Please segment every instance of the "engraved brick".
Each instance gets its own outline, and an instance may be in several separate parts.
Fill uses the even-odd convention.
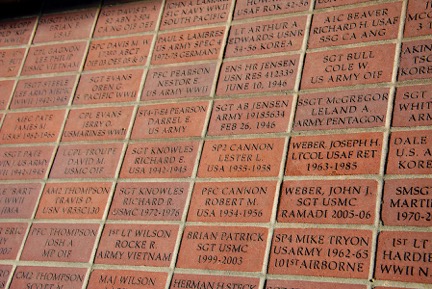
[[[34,266],[19,266],[16,270],[9,289],[32,288],[51,288],[74,289],[82,287],[85,279],[87,269],[83,268],[48,267]]]
[[[270,101],[269,97],[228,100],[219,100],[215,101],[208,131],[208,135],[222,135],[264,133],[284,132],[287,130],[292,104],[292,96],[272,96]]]
[[[432,151],[431,147],[432,143],[432,138],[431,131],[406,131],[402,132],[393,132],[390,137],[389,146],[389,150],[387,166],[387,174],[428,174],[432,173]]]
[[[99,140],[120,140],[125,138],[130,122],[133,110],[133,107],[107,107],[103,108],[81,109],[70,110],[67,122],[63,132],[62,141],[76,141]]]
[[[114,220],[175,220],[179,221],[182,216],[188,192],[189,183],[170,183],[166,182],[162,183],[149,183],[138,182],[128,183],[118,183],[116,189],[108,218]]]
[[[430,112],[432,108],[432,86],[428,85],[429,86],[415,86],[401,87],[397,88],[397,92],[395,98],[395,104],[393,110],[392,126],[401,127],[424,126],[428,126],[432,125],[432,115]]]
[[[208,64],[203,64],[169,67],[151,68],[147,76],[143,92],[142,93],[141,100],[151,100],[187,98],[190,97],[208,97],[210,94],[214,77],[216,68],[215,64],[212,63]]]
[[[432,74],[432,69],[430,65],[429,67],[430,56],[429,52],[431,52],[432,40],[419,40],[421,41],[405,42],[402,43],[401,53],[398,74],[398,81],[421,79],[426,79],[430,78]]]
[[[431,272],[432,268],[432,245],[430,241],[432,237],[432,232],[416,232],[393,231],[389,232],[381,232],[378,237],[378,247],[376,255],[375,280],[386,280],[421,283],[431,284],[432,280]]]
[[[25,218],[29,219],[32,217],[34,209],[40,193],[41,187],[40,183],[21,184],[15,183],[17,184],[2,184],[0,190],[0,218],[3,219]]]
[[[332,7],[340,6],[349,5],[366,2],[370,1],[372,0],[317,0],[315,4],[315,9],[325,8]]]
[[[164,142],[150,143],[130,144],[127,149],[120,175],[121,178],[173,178],[190,177],[195,163],[199,142],[195,141],[179,141],[175,142]]]
[[[18,180],[37,179],[41,179],[45,177],[49,163],[54,151],[54,146],[33,146],[29,147],[14,148],[8,147],[0,148],[0,180]]]
[[[221,48],[221,46],[225,31],[225,27],[215,27],[213,28],[209,28],[176,32],[172,33],[159,34],[156,43],[152,59],[152,64],[166,64],[206,60],[214,60],[218,58]]]
[[[265,250],[268,234],[268,229],[259,227],[242,227],[186,226],[181,243],[177,264],[178,268],[209,270],[237,271],[248,272],[261,272],[263,264]]]
[[[50,178],[113,178],[117,167],[122,148],[122,144],[116,143],[113,144],[98,144],[76,145],[61,145],[59,148],[50,174]]]
[[[19,251],[25,236],[29,224],[23,223],[0,223],[0,248],[1,252],[2,260],[15,260]]]
[[[391,44],[386,44],[382,45],[353,48],[311,53],[306,54],[305,65],[302,78],[301,89],[318,88],[324,88],[340,86],[346,86],[387,82],[391,81],[392,71],[392,65],[387,65],[394,62],[395,45]]]
[[[164,289],[166,283],[167,277],[167,273],[163,272],[134,271],[128,270],[107,270],[95,269],[91,274],[88,287],[96,289],[105,289],[109,286],[120,286],[125,289],[139,289],[145,287],[151,289]]]
[[[348,44],[393,39],[397,39],[402,3],[389,3],[346,10],[341,10],[324,13],[315,14],[313,18],[312,26],[308,44],[309,48],[325,47]]]
[[[430,16],[432,12],[432,5],[430,1],[418,0],[409,0],[408,3],[408,7],[405,25],[404,30],[404,37],[412,37],[432,34],[432,23],[430,20]]]
[[[431,179],[399,179],[395,180],[386,180],[384,188],[384,195],[382,203],[382,220],[385,226],[431,226],[432,222],[432,201],[426,197],[428,197],[432,183]]]
[[[179,1],[175,0],[170,0],[166,2],[161,24],[161,30],[180,28],[187,27],[192,27],[200,25],[205,25],[222,22],[225,23],[228,18],[232,1],[231,0],[203,1],[196,0],[192,1],[183,0]]]
[[[14,49],[1,49],[0,52],[0,63],[2,64],[0,67],[0,77],[10,77],[17,76],[18,73],[25,55],[25,48],[18,48]]]
[[[389,92],[388,88],[372,89],[355,90],[336,92],[328,92],[309,94],[303,94],[299,96],[293,128],[297,131],[306,130],[314,130],[335,129],[358,128],[383,127],[385,124],[387,111]]]
[[[349,284],[339,283],[317,282],[300,281],[290,280],[273,280],[269,279],[271,280],[267,280],[265,289],[285,288],[308,289],[317,289],[315,288],[326,289],[367,289],[366,285]],[[378,288],[377,286],[373,288]]]
[[[85,104],[108,103],[123,102],[136,101],[142,76],[143,70],[122,70],[122,71],[82,74],[80,80],[74,99],[74,104]]]
[[[217,177],[221,178],[226,177],[264,177],[277,176],[279,172],[281,163],[280,162],[284,146],[285,140],[281,138],[277,139],[273,138],[268,138],[264,139],[247,139],[225,140],[209,140],[205,142],[198,172],[198,177]]]
[[[240,0],[236,2],[235,12],[234,10],[234,20],[256,17],[263,16],[269,16],[288,13],[295,12],[304,11],[308,10],[310,5],[311,1],[297,0],[286,2],[277,2],[277,3],[261,1]]]
[[[34,27],[36,23],[36,17],[32,17],[28,18],[17,19],[11,20],[11,19],[0,21],[0,47],[9,46],[19,45],[23,45],[28,44],[33,31]]]
[[[0,81],[0,109],[6,109],[9,101],[12,94],[12,92],[15,82],[12,80],[7,80],[5,81]]]
[[[74,72],[80,69],[86,50],[87,42],[76,42],[72,43],[57,44],[37,46],[32,46],[29,51],[22,71],[22,75],[33,75],[46,73],[69,72]]]
[[[41,219],[102,219],[108,199],[111,187],[111,183],[84,183],[52,183],[46,184],[37,210],[36,218]]]
[[[305,223],[328,224],[364,224],[373,225],[375,217],[375,207],[377,195],[377,182],[370,180],[341,180],[339,181],[285,181],[282,188],[277,217],[278,222],[285,223]]]
[[[269,269],[269,274],[278,274],[301,275],[325,277],[352,278],[360,278],[364,279],[368,277],[371,257],[372,236],[372,232],[365,230],[330,229],[307,229],[276,229],[273,238],[270,252]]]
[[[230,30],[227,48],[225,53],[225,57],[249,56],[249,55],[273,53],[297,50],[301,49],[304,35],[307,16],[301,16],[299,17],[286,18],[278,20],[253,22],[251,23],[237,25],[233,25]]]
[[[173,257],[174,246],[178,235],[178,225],[149,225],[117,224],[107,224],[104,229],[99,246],[95,255],[95,264],[105,264],[120,265],[127,264],[130,266],[142,266],[169,267]]]
[[[96,9],[89,9],[85,10],[81,10],[76,12],[71,12],[51,14],[44,14],[39,20],[35,36],[33,42],[38,43],[56,41],[74,40],[88,38],[90,35],[96,15]]]
[[[13,268],[12,267],[11,265],[0,265],[0,289],[4,289],[6,288],[6,284],[9,278]],[[12,288],[11,286],[10,288]]]
[[[53,111],[42,111],[30,112],[8,113],[5,118],[4,123],[0,132],[0,138],[3,144],[33,143],[40,142],[53,142],[57,140],[66,111],[64,110],[55,110]]]
[[[99,224],[76,224],[38,223],[32,225],[21,256],[21,260],[30,261],[46,261],[69,262],[89,262],[99,228]]]
[[[68,104],[76,81],[76,76],[71,75],[69,76],[61,76],[42,78],[23,79],[18,82],[11,104],[11,108],[15,109],[19,108],[40,107],[48,107],[66,105]]]
[[[183,288],[185,284],[198,284],[202,285],[207,284],[211,286],[217,287],[217,285],[220,289],[239,288],[248,288],[253,289],[259,287],[259,278],[237,277],[226,275],[222,276],[210,275],[203,275],[183,274],[175,273],[171,282],[170,289]]]
[[[103,6],[98,19],[94,34],[95,37],[110,36],[129,34],[151,31],[155,29],[157,19],[161,6],[161,1],[152,0],[154,1],[137,2],[111,6]]]
[[[195,222],[221,222],[223,223],[236,222],[248,223],[269,222],[271,216],[273,203],[276,190],[276,182],[215,182],[207,183],[195,183],[194,189],[188,216],[188,221]]]
[[[345,175],[368,174],[379,174],[382,147],[383,133],[359,133],[357,134],[330,135],[308,136],[295,136],[291,138],[288,151],[287,164],[285,174],[290,176],[307,175]]]
[[[153,36],[151,35],[147,35],[143,36],[139,36],[101,40],[93,40],[90,45],[89,51],[85,66],[85,70],[94,70],[111,68],[126,67],[141,66],[146,64],[149,51]]]
[[[209,104],[208,102],[196,102],[192,103],[187,103],[165,104],[142,106],[139,109],[135,121],[131,137],[132,139],[151,138],[165,138],[184,137],[201,136]]]
[[[289,90],[294,88],[296,73],[297,73],[299,57],[298,55],[293,55],[289,56],[284,56],[236,61],[223,62],[217,88],[217,95],[228,96],[235,94],[253,93]]]

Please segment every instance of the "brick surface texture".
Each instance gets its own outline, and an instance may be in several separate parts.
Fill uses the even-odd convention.
[[[1,2],[3,16],[0,21],[0,289],[333,289],[371,289],[432,288],[432,0],[152,0],[26,1],[10,0]]]

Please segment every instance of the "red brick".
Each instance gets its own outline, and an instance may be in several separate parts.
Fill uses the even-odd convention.
[[[6,284],[10,276],[10,274],[12,271],[13,270],[12,265],[0,265],[0,289],[4,289],[6,288]]]
[[[176,103],[141,106],[136,117],[131,138],[133,139],[137,139],[186,137],[201,136],[209,104],[208,102],[195,102],[193,103]]]
[[[125,139],[128,129],[133,111],[133,107],[101,107],[103,108],[80,109],[71,110],[68,116],[67,122],[63,132],[62,141],[76,141],[99,140],[120,140]]]
[[[198,172],[198,177],[217,177],[221,178],[226,177],[264,177],[277,176],[279,172],[281,163],[280,163],[285,141],[282,137],[278,139],[271,138],[265,139],[253,139],[219,140],[209,140],[205,142]]]
[[[343,10],[333,11],[325,13],[314,14],[312,26],[308,44],[309,48],[325,47],[348,44],[393,39],[397,38],[402,5],[402,2],[398,2]]]
[[[15,219],[22,218],[29,219],[32,217],[35,206],[40,194],[41,188],[41,184],[37,183],[21,184],[15,183],[13,184],[2,184],[0,191],[0,218],[3,219],[8,219],[6,218]]]
[[[212,60],[216,60],[220,54],[221,46],[225,31],[225,27],[216,27],[212,28],[209,28],[176,32],[170,33],[159,34],[157,39],[152,58],[152,64],[168,64],[195,61]]]
[[[8,103],[11,97],[15,82],[12,80],[7,80],[5,81],[0,81],[0,109],[6,109],[8,105]]]
[[[32,288],[51,288],[74,289],[82,287],[85,279],[87,269],[83,268],[50,267],[32,266],[19,266],[16,270],[9,289]]]
[[[385,124],[387,111],[389,92],[389,88],[373,89],[353,90],[337,92],[327,92],[308,94],[303,94],[299,96],[293,128],[297,131],[308,130],[340,129],[357,128],[383,127]]]
[[[195,183],[191,202],[188,215],[188,221],[193,222],[220,222],[224,223],[235,222],[249,223],[270,222],[276,189],[276,182],[262,182],[229,182]]]
[[[134,271],[128,270],[109,270],[95,269],[91,274],[88,287],[96,289],[105,289],[109,286],[120,286],[125,289],[139,289],[144,287],[151,289],[164,289],[166,283],[167,277],[167,273],[163,272]]]
[[[430,59],[429,49],[432,44],[432,40],[419,40],[421,41],[403,42],[402,44],[400,60],[398,75],[398,80],[401,81],[419,79],[427,79],[431,78],[432,74],[432,70],[428,63]]]
[[[409,0],[408,3],[408,8],[407,13],[404,30],[404,37],[412,37],[425,35],[432,35],[432,25],[429,19],[431,18],[429,16],[432,12],[432,7],[430,2],[422,0]]]
[[[101,264],[122,265],[126,264],[130,266],[142,266],[169,267],[173,257],[173,252],[179,229],[178,225],[154,225],[120,224],[107,224],[104,229],[99,246],[95,255],[95,264]]]
[[[18,113],[8,113],[5,118],[4,123],[0,132],[0,139],[3,144],[34,143],[41,142],[53,142],[57,140],[65,116],[66,110],[52,110],[50,111],[22,112]]]
[[[74,145],[61,145],[58,150],[50,175],[50,178],[112,178],[115,174],[122,149],[122,144],[116,143],[111,144],[96,144]]]
[[[383,133],[359,133],[357,134],[331,135],[307,136],[295,136],[291,138],[288,153],[285,175],[289,176],[310,175],[346,175],[369,174],[378,174],[380,167]]]
[[[317,282],[300,281],[292,280],[273,280],[269,279],[271,280],[267,280],[265,289],[287,288],[306,289],[317,289],[315,288],[324,289],[367,289],[366,285],[349,284],[339,283]],[[376,288],[378,287],[373,287]]]
[[[429,195],[432,184],[432,180],[428,179],[398,179],[394,180],[386,180],[384,188],[384,195],[382,203],[382,220],[385,226],[422,226],[424,227],[431,226],[432,222],[432,210],[430,205],[426,205],[431,200],[424,198]]]
[[[392,126],[402,127],[423,126],[428,126],[432,125],[432,115],[430,114],[431,104],[432,94],[431,92],[432,88],[431,84],[426,86],[415,86],[401,87],[397,88],[397,92],[395,98],[395,103],[393,111],[393,117]]]
[[[286,2],[276,3],[261,1],[240,0],[236,2],[235,12],[234,10],[234,20],[256,17],[263,16],[269,16],[288,13],[295,12],[304,11],[308,11],[311,1],[297,0]]]
[[[388,64],[393,63],[394,59],[395,45],[391,44],[382,44],[384,45],[350,48],[320,52],[308,53],[306,57],[301,86],[302,89],[317,88],[324,88],[340,86],[346,86],[387,82],[391,81],[393,66]]]
[[[390,137],[389,146],[389,150],[387,166],[387,174],[428,174],[432,173],[432,152],[431,148],[432,142],[432,138],[431,131],[405,131],[401,132],[393,132]]]
[[[50,161],[54,151],[54,146],[32,146],[30,147],[21,147],[17,148],[11,147],[6,147],[0,148],[0,180],[17,180],[40,179],[45,177],[48,167]]]
[[[111,188],[111,183],[84,183],[48,183],[45,187],[37,210],[36,218],[41,219],[100,219],[103,217]]]
[[[0,67],[0,77],[12,77],[17,76],[23,60],[25,55],[25,48],[17,48],[13,49],[1,49],[0,52],[0,63],[3,63]]]
[[[127,149],[120,175],[121,178],[175,178],[190,177],[192,173],[198,150],[199,142],[197,141],[179,141],[175,142],[166,142],[130,144]]]
[[[328,224],[364,224],[373,225],[375,217],[375,208],[378,182],[370,180],[341,180],[339,181],[284,181],[282,189],[279,204],[277,220],[282,223],[305,223]]]
[[[231,26],[225,57],[231,57],[244,56],[282,52],[297,50],[301,48],[304,36],[307,17],[305,16],[301,16],[297,17],[287,18],[277,20],[253,22],[245,24],[235,25]]]
[[[108,72],[82,74],[80,80],[74,99],[74,104],[87,104],[110,103],[125,102],[136,101],[143,72],[142,68],[137,70],[127,70]]]
[[[147,220],[154,221],[159,220],[168,221],[172,220],[180,221],[183,214],[184,209],[189,187],[189,183],[171,183],[167,182],[159,183],[150,182],[146,183],[131,182],[121,182],[117,184],[116,189],[108,218],[114,220]]]
[[[34,27],[36,23],[36,17],[31,17],[27,18],[15,19],[10,19],[4,20],[0,22],[0,47],[9,46],[19,45],[23,45],[28,44],[33,31]]]
[[[40,17],[35,36],[33,40],[34,43],[38,43],[56,41],[74,40],[88,38],[90,35],[96,16],[96,9],[88,9],[86,10],[82,10],[75,12],[58,13],[52,14],[45,14]]]
[[[87,43],[85,42],[74,42],[72,43],[56,44],[37,46],[32,46],[29,51],[21,75],[32,75],[48,73],[69,72],[77,72],[80,68],[86,51]]]
[[[171,67],[151,68],[147,76],[143,92],[142,93],[141,100],[152,100],[188,98],[191,97],[208,97],[210,94],[217,64],[211,63],[202,64],[179,66]]]
[[[186,268],[190,269],[232,271],[251,272],[261,272],[263,264],[265,250],[269,229],[258,227],[195,226],[186,226],[183,236],[177,263],[177,268]]]
[[[111,6],[103,6],[98,19],[94,34],[95,37],[112,36],[122,36],[126,34],[140,33],[154,30],[156,25],[157,17],[158,17],[162,2],[154,0],[153,1],[137,2]]]
[[[352,278],[356,278],[367,279],[369,272],[369,267],[371,258],[372,240],[372,232],[365,230],[329,229],[290,229],[276,229],[274,233],[270,252],[269,269],[269,274],[301,275],[325,277]],[[307,250],[308,254],[303,253]]]
[[[15,260],[20,249],[25,236],[26,232],[28,228],[28,224],[24,223],[0,223],[0,238],[1,242],[0,246],[1,254],[1,260]]]
[[[206,2],[206,1],[168,0],[166,3],[161,22],[161,30],[173,29],[187,27],[187,28],[202,25],[206,25],[215,23],[226,22],[230,13],[230,9],[232,1],[230,0],[214,1]]]
[[[59,76],[43,78],[22,79],[17,84],[11,104],[11,108],[15,109],[19,108],[60,106],[68,104],[74,88],[76,80],[76,76],[72,75],[67,76]]]
[[[278,92],[286,90],[293,90],[298,66],[299,55],[292,55],[290,56],[283,56],[267,58],[254,59],[235,61],[224,62],[222,66],[217,89],[217,95],[230,96],[234,94],[257,93],[274,91]]]
[[[99,224],[85,224],[81,223],[71,224],[45,223],[38,223],[32,225],[20,259],[26,261],[46,261],[69,262],[89,262],[95,242],[99,227]]]
[[[175,273],[171,282],[170,289],[183,288],[185,284],[192,284],[207,285],[220,288],[220,289],[239,288],[248,288],[253,289],[259,287],[259,278],[240,277],[236,277],[227,275],[222,276],[212,275],[201,275],[185,274]]]
[[[431,284],[432,280],[430,273],[432,269],[431,256],[432,244],[430,241],[432,237],[432,232],[417,232],[395,231],[388,232],[384,231],[379,234],[378,239],[378,247],[376,255],[375,280],[388,280],[406,282],[422,283]]]
[[[272,96],[270,101],[268,97],[242,99],[222,100],[216,100],[214,104],[208,131],[208,135],[222,135],[264,133],[284,132],[287,130],[292,104],[292,96]]]
[[[85,70],[95,70],[111,68],[141,66],[146,64],[149,51],[153,36],[151,35],[146,35],[144,36],[137,36],[120,38],[101,40],[94,40],[91,42],[85,66]]]
[[[372,0],[317,0],[315,4],[315,9],[325,8],[332,7],[340,6],[349,5],[366,2],[370,1]]]

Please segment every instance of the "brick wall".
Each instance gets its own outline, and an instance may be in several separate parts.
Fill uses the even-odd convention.
[[[194,288],[201,289],[356,288],[430,288],[432,281],[432,179],[432,85],[432,1],[417,0],[302,0],[280,1],[248,0],[152,0],[148,1],[63,1],[35,2],[36,14],[26,5],[0,23],[0,288],[54,289],[99,288]]]

